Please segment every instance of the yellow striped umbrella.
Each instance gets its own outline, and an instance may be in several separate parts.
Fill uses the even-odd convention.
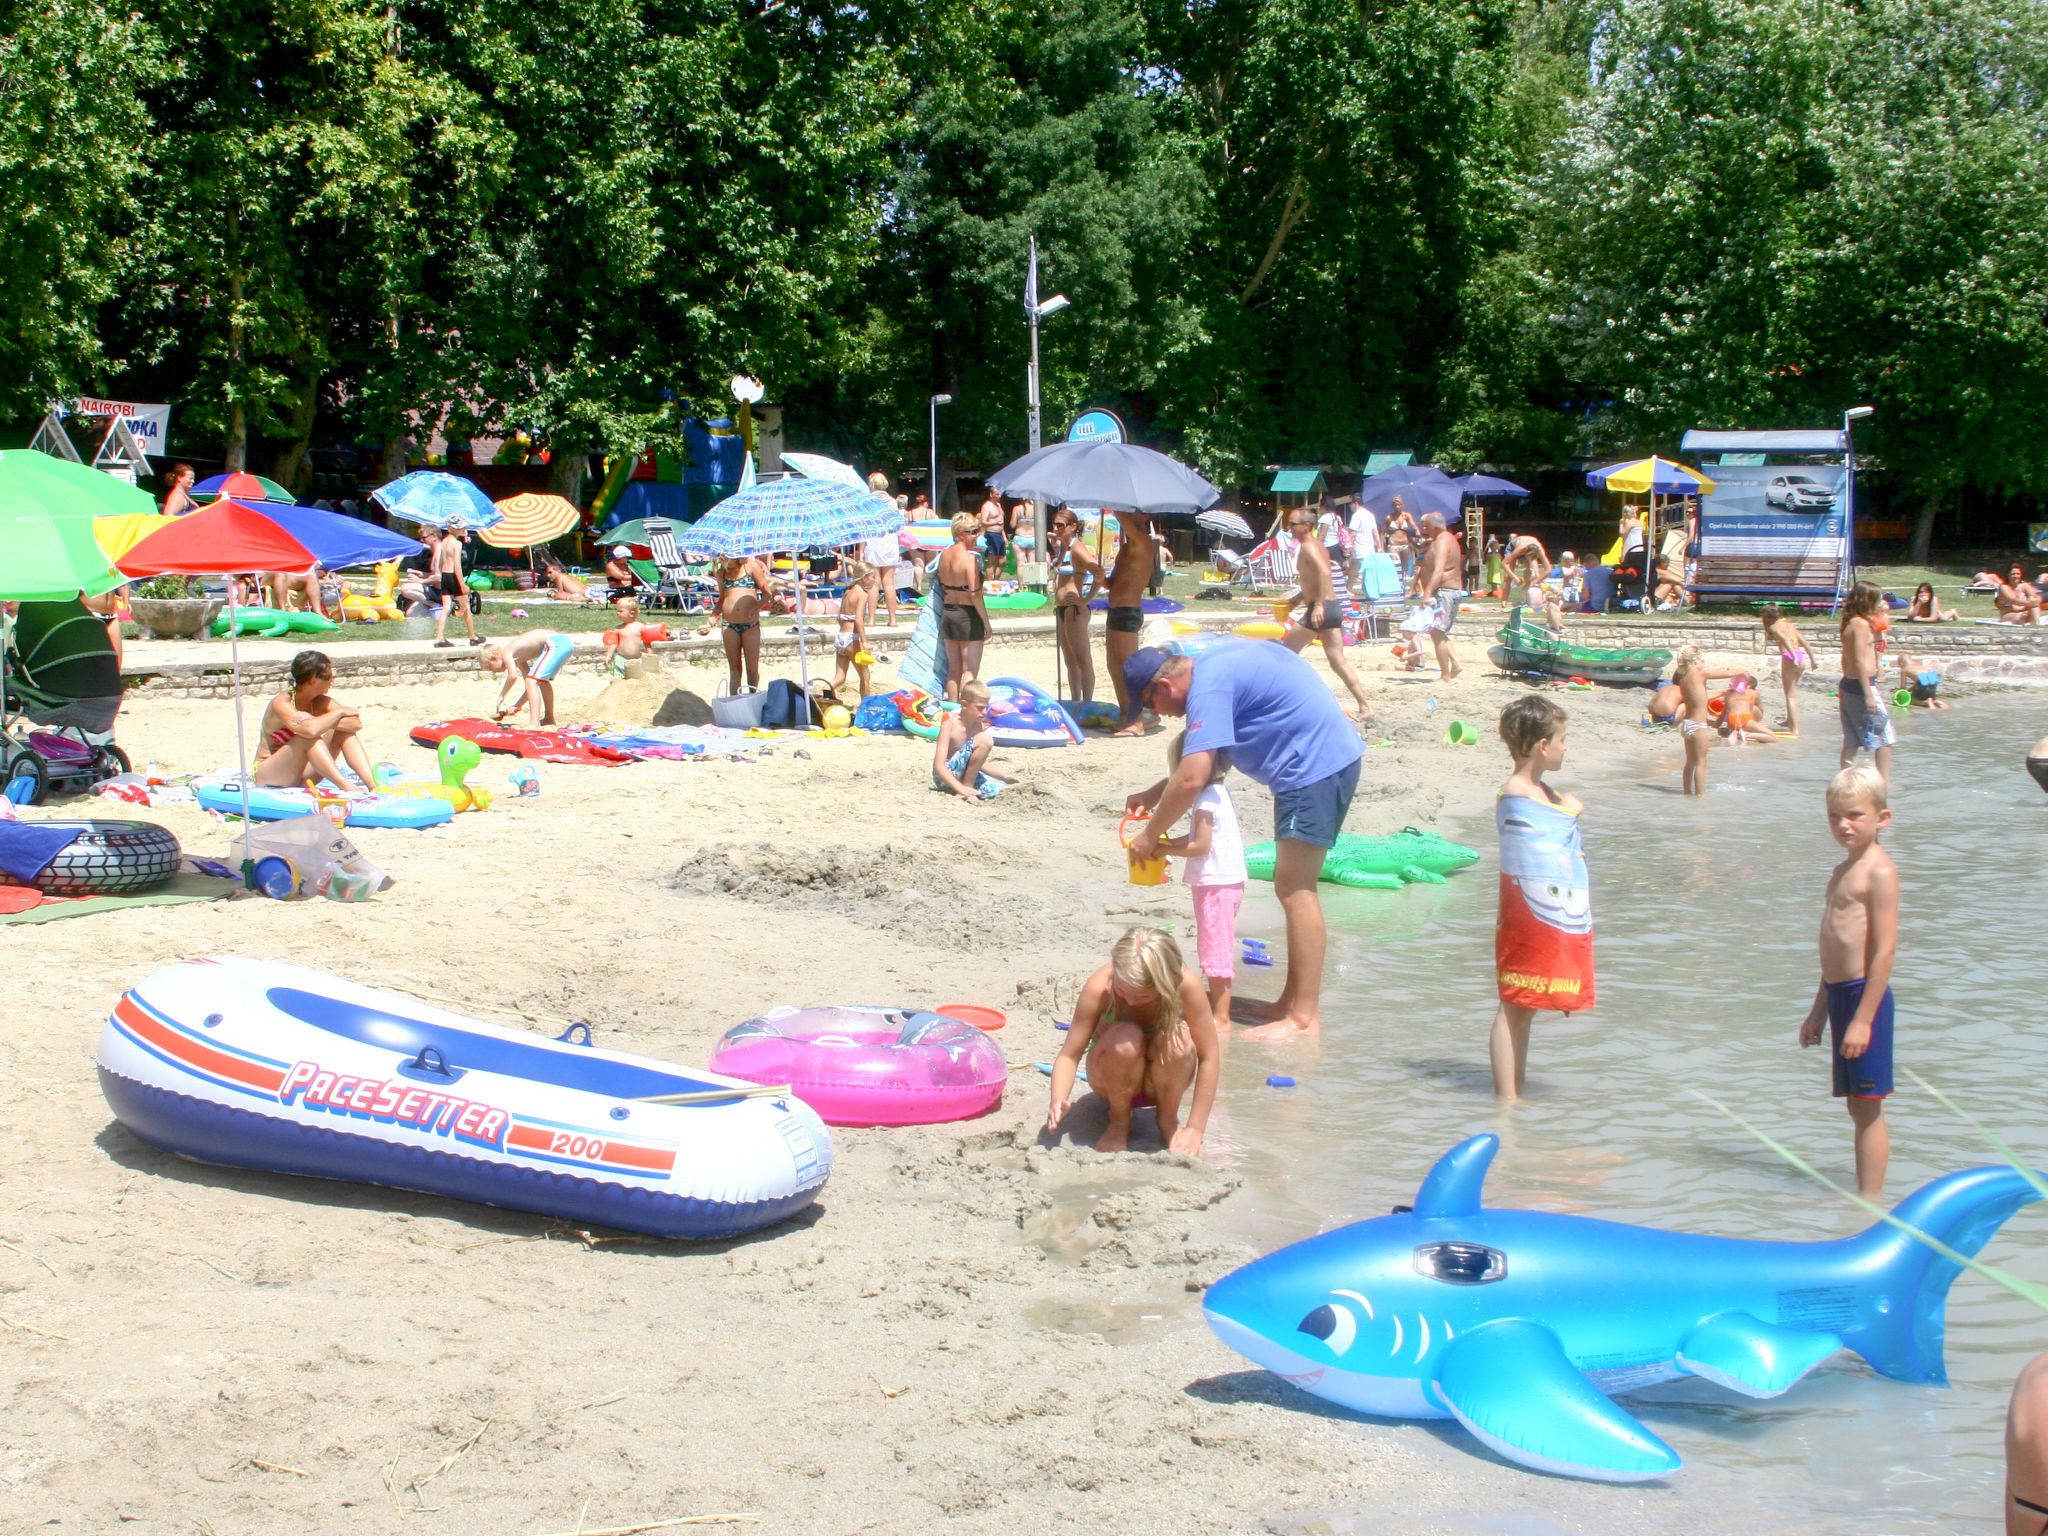
[[[574,504],[561,496],[548,493],[528,492],[497,501],[496,505],[504,519],[490,528],[480,530],[479,537],[493,546],[506,549],[530,548],[566,534],[578,526],[582,514]]]
[[[117,561],[144,539],[173,520],[157,513],[135,513],[94,518],[94,532],[96,540],[111,560]]]

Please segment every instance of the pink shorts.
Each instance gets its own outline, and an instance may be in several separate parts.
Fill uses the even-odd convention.
[[[1199,967],[1205,977],[1227,979],[1234,977],[1236,940],[1235,925],[1245,888],[1242,883],[1220,885],[1198,885],[1190,887],[1193,900]]]

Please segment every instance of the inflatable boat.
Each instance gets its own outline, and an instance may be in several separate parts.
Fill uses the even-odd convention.
[[[445,800],[414,798],[408,795],[364,794],[349,797],[346,825],[353,828],[421,828],[451,821],[455,808]],[[321,810],[319,799],[304,789],[263,787],[251,784],[248,789],[248,811],[254,821],[276,821],[315,813]],[[205,809],[227,815],[241,816],[244,802],[240,781],[229,775],[196,781],[192,787],[198,803]]]
[[[1015,748],[1078,744],[1084,739],[1081,730],[1061,703],[1038,685],[1019,678],[1005,677],[989,680],[991,699],[987,714],[996,745]]]
[[[811,1204],[832,1171],[830,1138],[816,1112],[785,1090],[591,1047],[587,1025],[554,1040],[479,1021],[311,970],[248,958],[196,959],[162,970],[121,996],[103,1031],[97,1056],[100,1084],[117,1119],[143,1141],[197,1161],[401,1188],[672,1238],[717,1238],[772,1225]]]

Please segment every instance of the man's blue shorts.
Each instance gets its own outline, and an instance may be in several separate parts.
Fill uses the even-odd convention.
[[[1835,1097],[1884,1098],[1893,1092],[1893,1057],[1894,1011],[1892,994],[1888,986],[1873,1015],[1871,1040],[1861,1056],[1846,1059],[1841,1052],[1842,1038],[1865,994],[1865,980],[1826,983],[1833,1061],[1833,1092]]]
[[[1357,788],[1362,758],[1333,774],[1298,789],[1274,793],[1275,840],[1293,840],[1328,849],[1334,846]]]

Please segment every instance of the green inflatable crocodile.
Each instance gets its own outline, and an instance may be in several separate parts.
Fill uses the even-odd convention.
[[[1478,862],[1479,851],[1410,826],[1397,835],[1375,838],[1341,834],[1325,861],[1320,880],[1353,888],[1398,889],[1409,883],[1445,883],[1445,876]],[[1245,850],[1246,871],[1252,878],[1272,880],[1276,856],[1275,843],[1267,842]]]

